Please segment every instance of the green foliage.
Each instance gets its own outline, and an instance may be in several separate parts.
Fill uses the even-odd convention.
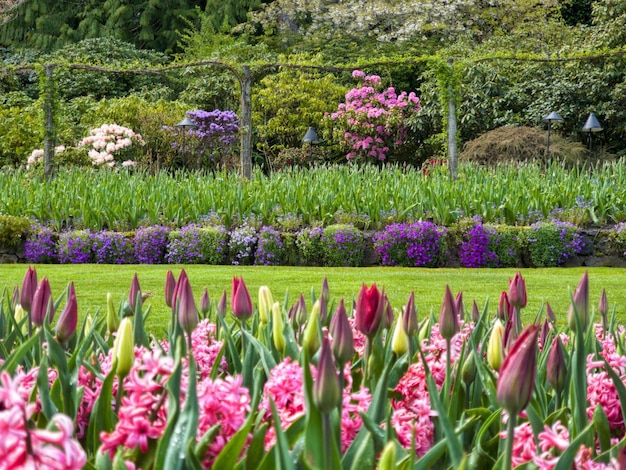
[[[14,247],[20,244],[26,237],[31,225],[31,221],[25,217],[4,215],[0,214],[0,247]]]
[[[580,252],[582,248],[582,241],[580,236],[576,227],[570,224],[552,221],[539,222],[524,230],[524,243],[528,251],[531,263],[535,267],[553,267],[561,265],[570,257]]]
[[[5,166],[15,167],[25,162],[27,157],[33,149],[42,147],[43,137],[43,114],[40,100],[23,107],[13,106],[0,106],[0,135],[2,135],[2,139],[0,139],[0,167]]]
[[[226,245],[228,238],[228,233],[221,227],[216,227],[208,226],[206,227],[189,227],[183,230],[175,230],[170,232],[169,237],[169,251],[167,255],[167,261],[171,263],[201,264],[220,264],[224,262],[226,254]]]
[[[297,233],[295,241],[301,259],[301,263],[308,266],[313,266],[320,265],[322,262],[324,254],[324,248],[321,241],[321,237],[323,233],[323,228],[319,227],[305,227]]]
[[[353,226],[344,224],[335,224],[326,227],[323,232],[320,239],[323,249],[323,261],[325,266],[361,266],[364,257],[365,247],[363,233],[358,229]]]

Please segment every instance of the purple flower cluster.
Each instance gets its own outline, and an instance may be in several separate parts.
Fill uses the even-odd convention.
[[[164,262],[168,247],[170,228],[159,225],[144,227],[139,227],[135,233],[134,244],[135,257],[138,263],[145,264],[160,264]]]
[[[360,266],[363,260],[365,248],[362,232],[353,226],[340,224],[327,227],[321,237],[321,242],[324,249],[324,260],[326,265],[333,266]]]
[[[260,229],[258,236],[258,240],[254,262],[255,265],[280,265],[284,247],[280,232],[272,227],[265,226]]]
[[[49,227],[36,223],[31,228],[28,238],[25,243],[25,256],[29,263],[54,263],[58,261],[57,242],[57,234]]]
[[[131,264],[135,262],[133,241],[122,233],[110,231],[101,231],[91,234],[91,237],[94,262],[100,264]]]
[[[382,231],[376,233],[373,238],[374,248],[376,252],[380,257],[382,264],[388,266],[436,267],[441,264],[445,247],[443,242],[447,229],[443,227],[439,227],[431,222],[416,222],[410,224],[400,223],[391,224]]]
[[[478,220],[470,226],[468,231],[464,233],[458,249],[458,255],[461,266],[473,268],[488,267],[497,267],[499,263],[498,256],[490,247],[491,243],[498,236],[494,228],[484,226],[480,220]]]
[[[196,110],[187,113],[189,117],[198,127],[190,133],[196,136],[205,148],[204,150],[210,153],[215,150],[223,150],[228,148],[236,141],[239,130],[239,120],[235,112],[229,110],[223,111],[216,109],[212,111]]]
[[[231,231],[230,235],[229,248],[232,265],[246,265],[253,264],[253,258],[255,253],[258,237],[254,228],[245,224]]]
[[[584,242],[575,225],[568,222],[556,220],[538,222],[530,226],[531,231],[527,238],[529,252],[534,266],[539,267],[544,267],[557,266],[563,264],[566,260],[582,251],[584,247]]]
[[[93,261],[91,233],[89,230],[81,230],[77,231],[72,231],[64,232],[59,235],[58,250],[58,259],[61,264],[80,264],[89,263]]]
[[[168,246],[168,251],[165,258],[168,263],[181,264],[198,264],[202,263],[211,264],[218,264],[222,262],[225,256],[228,234],[224,227],[206,227],[195,224],[192,224],[170,233],[170,242]]]

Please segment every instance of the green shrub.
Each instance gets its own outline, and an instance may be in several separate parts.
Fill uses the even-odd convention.
[[[324,248],[321,241],[322,234],[324,233],[324,228],[317,226],[313,227],[306,227],[299,231],[296,235],[295,243],[300,256],[301,264],[309,266],[318,266],[322,264],[324,255]]]
[[[583,247],[583,242],[576,226],[567,222],[555,221],[541,221],[530,226],[525,232],[525,241],[530,258],[531,264],[535,267],[555,267],[562,264],[571,257],[579,253]]]
[[[18,246],[21,242],[25,240],[31,224],[30,220],[28,218],[24,217],[5,215],[0,215],[0,247],[13,247]]]
[[[516,267],[520,266],[521,257],[524,237],[520,228],[515,226],[495,225],[491,227],[496,231],[495,236],[490,240],[489,247],[496,255],[498,260],[498,267]]]
[[[218,226],[207,226],[189,225],[181,229],[170,232],[169,237],[170,241],[166,257],[167,263],[182,264],[221,264],[224,262],[227,250],[228,234],[224,227]]]
[[[622,257],[626,257],[626,223],[623,222],[616,225],[614,229],[609,236],[609,240],[612,244],[616,253]]]
[[[323,262],[325,266],[337,266],[354,267],[361,266],[363,261],[365,249],[364,237],[361,231],[354,226],[343,224],[337,224],[326,227],[320,239],[323,249]]]

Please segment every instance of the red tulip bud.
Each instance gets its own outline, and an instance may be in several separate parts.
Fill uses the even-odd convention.
[[[473,300],[472,307],[472,320],[475,324],[479,321],[480,317],[480,312],[478,308],[477,304],[475,300]]]
[[[318,409],[322,413],[330,413],[337,407],[342,397],[337,370],[333,360],[333,357],[328,338],[324,337],[322,342],[322,346],[318,363],[317,377],[313,385],[313,400]]]
[[[500,320],[505,321],[510,317],[510,313],[512,309],[508,297],[507,292],[503,291],[500,296],[498,308],[498,316]]]
[[[367,336],[374,336],[377,332],[382,321],[383,311],[385,307],[384,298],[374,283],[370,288],[363,284],[358,296],[355,311],[355,318],[356,328],[362,333]]]
[[[333,315],[330,323],[329,332],[332,338],[332,349],[338,364],[343,365],[349,362],[352,358],[354,354],[354,342],[352,330],[348,319],[343,299],[341,299],[339,305]]]
[[[381,321],[382,329],[389,330],[395,319],[394,311],[386,294],[383,289],[382,293],[384,306],[383,307],[383,313]]]
[[[23,280],[20,296],[20,304],[26,312],[30,312],[33,300],[34,295],[38,285],[36,269],[29,266]]]
[[[219,315],[223,317],[225,316],[227,308],[227,294],[225,290],[224,290],[219,302],[218,303],[216,308]]]
[[[15,309],[18,304],[19,304],[20,300],[20,291],[18,286],[14,286],[14,287],[11,299],[11,304],[10,304],[12,309]]]
[[[547,364],[547,380],[555,391],[560,392],[564,387],[567,373],[564,349],[559,337],[557,335],[554,339],[549,352]]]
[[[173,307],[173,300],[175,288],[177,282],[171,270],[168,270],[166,275],[165,290],[165,302],[167,306],[171,308],[175,308],[175,304]]]
[[[74,333],[76,329],[78,317],[76,295],[73,282],[71,282],[69,288],[69,295],[65,306],[57,322],[56,329],[56,336],[59,342],[64,343],[69,340]]]
[[[550,306],[549,302],[546,302],[546,312],[547,318],[551,321],[549,322],[555,323],[556,321],[556,316],[553,311],[552,307]]]
[[[526,286],[525,281],[522,276],[520,272],[516,272],[514,278],[509,282],[508,299],[511,305],[518,308],[523,308],[527,305]]]
[[[135,273],[132,280],[129,295],[129,304],[133,312],[136,306],[137,298],[139,294],[140,296],[141,290],[137,275],[137,273]]]
[[[460,321],[464,321],[464,309],[462,295],[462,291],[458,292],[455,298],[455,310]]]
[[[573,304],[570,304],[568,315],[568,322],[570,329],[574,332],[576,332],[577,317],[584,333],[589,323],[589,295],[588,272],[585,271],[573,295]]]
[[[231,302],[232,313],[240,320],[245,321],[252,316],[253,307],[250,295],[243,278],[239,278],[233,277],[232,285]]]
[[[47,313],[49,312],[49,321],[52,321],[54,314],[54,307],[51,296],[51,291],[48,279],[45,276],[38,284],[34,294],[30,312],[32,323],[38,326],[42,326],[44,322]]]
[[[198,323],[198,312],[191,287],[186,274],[183,269],[180,276],[176,291],[176,302],[178,310],[178,321],[183,330],[189,334],[194,330]]]
[[[451,340],[459,330],[459,322],[455,306],[455,301],[451,291],[448,285],[446,285],[446,290],[444,296],[439,322],[439,329],[442,337],[447,340]]]
[[[516,415],[524,409],[530,401],[534,388],[537,360],[537,344],[538,326],[529,324],[513,344],[501,368],[497,384],[497,399],[501,406],[512,415]]]
[[[414,297],[414,292],[412,291],[409,296],[409,298],[403,312],[402,321],[405,333],[410,337],[419,330],[419,325],[417,315],[417,311],[415,306]]]

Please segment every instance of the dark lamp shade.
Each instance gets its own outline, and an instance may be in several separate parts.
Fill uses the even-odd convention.
[[[585,124],[582,129],[585,132],[599,132],[603,130],[603,128],[600,124],[594,113],[590,113]]]
[[[543,121],[552,122],[561,122],[565,120],[557,113],[553,111],[548,115],[542,118]]]
[[[319,143],[319,139],[313,127],[309,127],[302,140],[303,143],[317,144]]]
[[[198,127],[196,124],[187,117],[185,117],[185,118],[175,125],[175,127],[186,128],[190,128],[194,129]]]

